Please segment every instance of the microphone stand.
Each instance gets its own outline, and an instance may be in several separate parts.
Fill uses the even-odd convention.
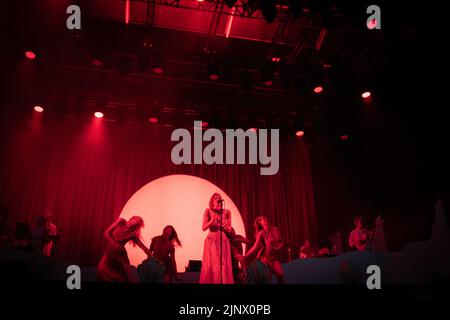
[[[223,265],[222,267],[223,261],[223,242],[222,244],[223,238],[223,205],[224,201],[222,200],[220,203],[221,208],[220,215],[220,284],[223,284],[223,278],[222,271]]]

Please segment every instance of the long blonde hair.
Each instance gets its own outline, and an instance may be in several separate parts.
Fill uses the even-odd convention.
[[[141,240],[141,230],[143,226],[144,228],[144,220],[139,216],[132,216],[127,222],[127,224],[128,228],[132,230],[136,235],[139,240]],[[133,246],[137,245],[136,244],[133,240]]]

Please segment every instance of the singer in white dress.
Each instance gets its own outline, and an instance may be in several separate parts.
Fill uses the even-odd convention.
[[[229,210],[222,209],[223,200],[219,193],[214,193],[209,202],[209,207],[204,211],[202,227],[203,231],[210,230],[204,242],[204,247],[202,265],[199,283],[212,284],[233,284],[233,275],[231,253],[230,244],[226,232],[231,232],[231,214]]]

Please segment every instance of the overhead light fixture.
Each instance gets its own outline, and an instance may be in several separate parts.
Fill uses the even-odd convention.
[[[164,69],[166,64],[166,60],[162,50],[158,49],[152,51],[152,62],[151,60],[152,66],[152,71],[157,74],[161,74],[164,73]]]
[[[30,51],[26,51],[25,54],[26,58],[31,59],[29,60],[34,60],[36,58],[36,54],[34,52]]]
[[[219,65],[216,62],[212,61],[208,63],[208,71],[209,79],[213,81],[215,81],[219,79],[219,75],[220,71]]]
[[[275,71],[274,64],[270,62],[267,62],[263,64],[261,68],[261,74],[264,85],[268,87],[272,86],[274,83],[274,73]]]

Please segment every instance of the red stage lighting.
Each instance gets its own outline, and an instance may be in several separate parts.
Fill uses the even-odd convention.
[[[40,113],[44,111],[43,107],[39,106],[34,106],[34,109],[35,111]]]
[[[100,67],[104,64],[103,63],[102,61],[98,59],[95,59],[91,61],[92,65],[94,65],[96,67]]]
[[[304,131],[300,130],[296,132],[296,136],[298,137],[302,137],[304,135]]]
[[[340,140],[345,141],[349,139],[349,135],[345,134],[341,135],[340,136]]]
[[[158,121],[159,120],[155,117],[150,117],[149,120],[150,123],[157,123]]]
[[[371,92],[367,91],[363,93],[362,94],[362,98],[367,99],[371,96]]]
[[[275,83],[271,80],[267,80],[264,82],[265,86],[270,87]]]
[[[210,74],[209,76],[210,80],[215,81],[219,79],[219,76],[216,74]]]
[[[94,115],[96,118],[103,118],[104,114],[101,112],[95,112]]]
[[[249,130],[253,132],[257,132],[257,128],[250,128]]]
[[[159,67],[156,67],[152,69],[154,73],[158,74],[162,74],[163,72],[163,68]]]
[[[202,127],[208,127],[209,123],[208,125],[208,122],[203,121],[201,124]]]
[[[317,86],[314,88],[314,92],[317,93],[317,94],[322,92],[323,91],[323,87],[321,86]]]
[[[36,54],[34,52],[30,51],[26,51],[25,54],[26,58],[27,58],[31,60],[32,60],[36,58]]]

